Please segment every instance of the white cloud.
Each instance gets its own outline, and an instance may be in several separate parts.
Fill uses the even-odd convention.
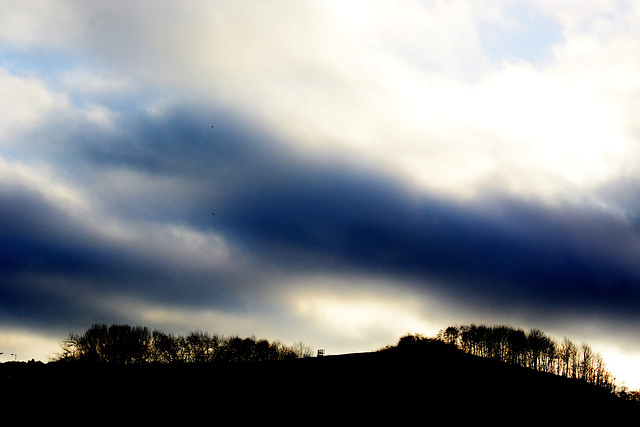
[[[4,191],[26,192],[48,201],[53,206],[74,215],[86,214],[89,204],[87,199],[83,193],[72,186],[65,183],[58,178],[53,170],[46,165],[38,165],[40,166],[29,165],[16,161],[8,161],[0,157],[0,186]]]
[[[125,76],[119,75],[112,75],[91,69],[83,68],[62,71],[59,77],[59,82],[60,90],[78,96],[89,98],[93,96],[102,96],[109,95],[113,96],[120,95],[124,95],[135,90],[131,80]]]
[[[63,74],[70,91],[122,91],[141,85],[154,84],[169,97],[211,99],[243,113],[252,120],[266,123],[307,156],[349,159],[401,177],[424,189],[471,197],[489,185],[497,189],[544,198],[564,197],[577,191],[588,191],[636,170],[637,147],[633,126],[640,62],[628,52],[638,51],[637,9],[624,2],[583,2],[577,9],[569,2],[530,3],[498,2],[485,9],[468,2],[405,2],[398,4],[363,2],[205,2],[188,5],[166,1],[155,4],[152,13],[142,4],[67,4],[68,16],[79,27],[84,22],[85,37],[73,42],[83,54],[92,54],[103,69],[95,76],[90,69]],[[521,62],[490,63],[479,35],[487,21],[506,29],[525,25],[520,7],[558,21],[564,28],[563,39],[548,48],[554,56],[538,65]],[[84,112],[86,118],[109,124],[111,111],[95,103]]]
[[[65,1],[29,0],[17,2],[9,0],[2,0],[0,4],[0,8],[5,12],[0,15],[0,38],[7,45],[21,50],[40,45],[45,45],[49,48],[63,46],[78,35],[79,29],[77,11],[73,4]]]
[[[33,76],[21,76],[12,74],[5,70],[0,69],[0,146],[6,146],[14,138],[33,129],[42,121],[45,115],[67,103],[64,96],[51,92],[43,81]]]
[[[487,185],[538,197],[563,197],[576,191],[588,191],[635,169],[636,147],[621,119],[629,115],[635,97],[618,89],[613,97],[610,88],[634,88],[639,64],[628,52],[636,49],[635,38],[603,40],[575,33],[576,21],[565,23],[567,40],[555,47],[553,60],[535,67],[525,62],[488,66],[483,58],[471,6],[464,2],[424,4],[408,2],[391,10],[388,5],[352,2],[322,5],[275,7],[262,6],[242,11],[228,4],[213,15],[209,30],[199,21],[200,35],[181,56],[190,76],[196,76],[198,84],[213,76],[208,87],[255,119],[267,122],[297,148],[311,156],[345,157],[398,175],[431,190],[470,196]],[[614,19],[607,5],[590,5],[581,16],[582,22],[599,14],[600,19]],[[545,13],[565,21],[566,3],[557,3]],[[612,72],[621,77],[612,83]]]

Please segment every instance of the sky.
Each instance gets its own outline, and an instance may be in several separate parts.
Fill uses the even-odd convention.
[[[290,344],[301,342],[330,354],[369,351],[393,344],[406,332],[432,336],[449,325],[503,324],[587,344],[602,355],[618,384],[640,389],[640,126],[640,2],[620,0],[405,0],[399,1],[321,0],[168,0],[130,1],[0,0],[0,351],[2,360],[49,360],[69,332],[82,332],[95,323],[139,325],[177,334],[200,330],[223,335],[255,336]]]

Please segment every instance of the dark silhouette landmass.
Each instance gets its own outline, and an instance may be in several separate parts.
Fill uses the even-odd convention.
[[[408,339],[404,336],[397,345],[371,352],[315,357],[294,357],[260,361],[128,364],[77,362],[21,363],[9,362],[0,364],[0,385],[9,397],[57,411],[59,417],[67,413],[80,420],[90,417],[91,422],[111,417],[156,423],[162,421],[219,424],[255,422],[282,424],[358,424],[378,422],[397,424],[431,423],[460,425],[464,423],[500,425],[557,424],[561,423],[629,421],[640,414],[639,402],[621,398],[605,389],[575,378],[569,378],[467,353],[452,345],[436,339]]]

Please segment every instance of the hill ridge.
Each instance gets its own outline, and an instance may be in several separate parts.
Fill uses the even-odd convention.
[[[4,363],[0,365],[0,380],[2,385],[20,393],[33,393],[38,390],[65,389],[65,395],[48,394],[47,403],[61,405],[73,401],[80,408],[91,410],[99,406],[135,401],[158,407],[171,407],[177,410],[214,404],[246,413],[250,409],[252,413],[296,410],[308,413],[339,414],[360,419],[403,419],[408,409],[426,414],[437,413],[455,414],[456,419],[472,418],[478,414],[487,417],[498,415],[503,419],[527,415],[527,420],[564,417],[573,421],[582,417],[591,421],[601,416],[606,419],[639,414],[638,406],[589,384],[468,354],[441,342],[428,342],[408,348],[390,348],[378,351],[340,354],[280,361],[214,364],[151,365],[129,366],[48,363],[44,365]]]

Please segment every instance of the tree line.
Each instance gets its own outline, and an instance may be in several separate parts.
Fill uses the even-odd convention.
[[[558,342],[546,335],[540,329],[532,329],[526,332],[522,329],[503,325],[489,326],[472,324],[460,326],[450,326],[438,332],[436,339],[445,343],[453,345],[467,353],[558,375],[569,378],[579,379],[614,392],[615,387],[613,375],[606,369],[606,364],[600,354],[593,351],[589,345],[585,343],[577,345],[565,337],[562,341]]]
[[[312,348],[301,342],[289,346],[279,342],[253,337],[226,336],[199,331],[190,332],[185,335],[176,335],[139,326],[94,324],[86,331],[78,334],[71,332],[61,344],[61,352],[51,360],[57,362],[79,362],[121,364],[158,364],[259,362],[313,357]],[[603,358],[586,343],[577,345],[567,338],[557,342],[538,329],[525,330],[504,325],[490,326],[472,324],[460,326],[450,326],[441,330],[432,338],[408,334],[398,340],[398,347],[424,340],[439,341],[470,354],[579,380],[601,387],[628,400],[640,401],[640,391],[630,391],[616,387],[613,376],[608,372]]]
[[[199,331],[194,331],[184,335],[176,335],[156,330],[150,330],[146,327],[115,324],[108,326],[104,324],[95,324],[83,333],[70,333],[61,345],[61,351],[52,361],[57,362],[78,362],[124,364],[142,364],[151,363],[174,364],[178,363],[243,362],[295,359],[312,356],[312,349],[301,342],[289,346],[280,342],[252,337],[226,336]]]

